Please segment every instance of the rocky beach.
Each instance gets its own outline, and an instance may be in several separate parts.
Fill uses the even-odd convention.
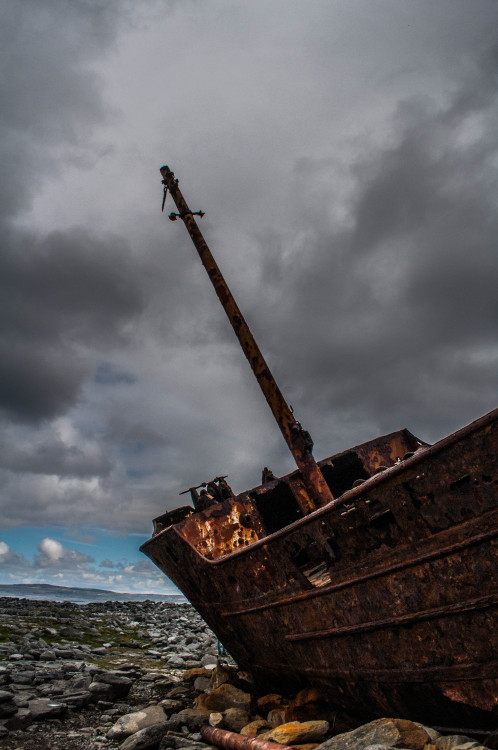
[[[256,690],[249,674],[240,672],[195,610],[187,603],[110,601],[81,604],[0,597],[0,743],[7,750],[109,750],[120,747],[124,750],[158,749],[206,750],[212,737],[200,734],[202,725],[305,750],[387,750],[394,747],[415,750],[473,750],[480,747],[484,737],[477,739],[461,735],[441,735],[438,731],[409,720],[384,717],[361,726],[331,705],[312,687],[295,695],[266,694]],[[485,742],[493,748],[493,736]]]

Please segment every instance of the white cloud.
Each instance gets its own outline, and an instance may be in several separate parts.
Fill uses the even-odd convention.
[[[59,560],[63,557],[64,553],[64,547],[58,541],[51,539],[47,537],[43,539],[39,546],[40,552],[47,556],[50,560],[55,561]]]
[[[10,549],[8,545],[5,542],[1,541],[0,544],[0,555],[5,555],[9,553]]]

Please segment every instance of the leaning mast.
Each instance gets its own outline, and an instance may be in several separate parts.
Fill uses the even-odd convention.
[[[173,213],[169,215],[170,220],[182,219],[236,335],[271,410],[299,469],[309,497],[315,507],[322,507],[334,499],[318,465],[311,454],[313,443],[309,434],[296,420],[276,383],[262,354],[245,320],[236,303],[224,278],[195,220],[194,215],[204,216],[203,211],[191,212],[178,186],[178,181],[168,166],[162,166],[160,171],[163,178],[164,192],[163,209],[168,189],[178,210],[178,214]]]

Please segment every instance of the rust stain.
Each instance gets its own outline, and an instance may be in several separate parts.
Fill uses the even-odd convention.
[[[277,386],[169,168],[162,167],[163,184],[171,193],[191,238],[299,470],[280,478],[265,467],[261,485],[234,496],[223,476],[190,489],[192,506],[183,506],[155,518],[153,538],[140,547],[187,596],[242,668],[249,671],[267,688],[291,690],[312,684],[324,690],[335,704],[373,718],[387,714],[437,724],[495,729],[498,693],[498,409],[431,446],[404,429],[367,442],[318,462],[312,457],[312,439],[296,420]],[[267,745],[241,744],[225,737],[221,746],[235,750],[271,750]]]
[[[335,703],[370,717],[384,712],[430,722],[490,728],[495,721],[493,710],[498,703],[498,497],[498,410],[431,447],[404,430],[384,436],[318,462],[335,499],[325,507],[315,508],[298,471],[278,478],[265,468],[263,484],[201,510],[184,507],[156,519],[157,532],[142,548],[188,597],[243,669],[249,670],[267,687],[291,689],[313,684],[324,690]]]

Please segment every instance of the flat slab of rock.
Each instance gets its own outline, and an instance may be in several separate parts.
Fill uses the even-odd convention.
[[[20,729],[30,725],[32,722],[41,720],[59,718],[63,716],[66,712],[68,707],[65,703],[56,702],[46,698],[29,700],[27,707],[20,708],[12,718],[8,720],[6,724],[9,729]]]
[[[338,735],[319,745],[320,750],[363,750],[372,745],[381,745],[393,748],[406,748],[410,750],[423,750],[424,745],[431,742],[430,737],[421,724],[402,719],[381,718],[364,725],[352,731]]]

